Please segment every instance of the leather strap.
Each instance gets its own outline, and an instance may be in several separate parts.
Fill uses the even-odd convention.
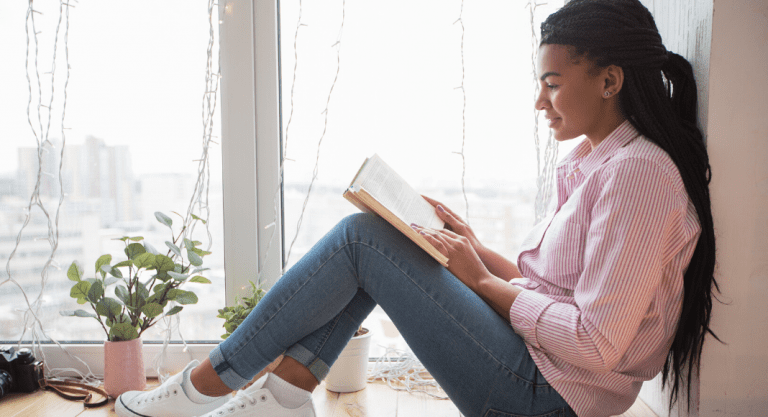
[[[84,406],[89,408],[101,406],[107,404],[109,397],[107,393],[103,390],[92,386],[71,381],[63,381],[42,379],[38,381],[42,388],[54,391],[64,398],[70,400],[83,402]]]

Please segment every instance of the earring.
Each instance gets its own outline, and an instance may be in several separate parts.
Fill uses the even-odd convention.
[[[604,93],[604,97],[607,98],[612,94],[608,91],[605,91]]]

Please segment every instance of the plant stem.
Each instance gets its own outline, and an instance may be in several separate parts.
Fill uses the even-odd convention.
[[[106,334],[108,339],[109,339],[109,332],[106,328],[105,324],[102,321],[100,317],[101,317],[98,313],[96,307],[93,303],[89,301],[89,303],[94,311],[95,311],[97,316],[95,319],[100,323]]]

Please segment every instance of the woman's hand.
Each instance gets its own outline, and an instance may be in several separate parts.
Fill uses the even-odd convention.
[[[448,268],[450,272],[477,294],[502,317],[509,321],[509,311],[517,296],[522,291],[517,287],[508,283],[511,278],[521,277],[515,264],[481,245],[474,233],[467,223],[445,206],[429,197],[423,196],[427,201],[435,207],[438,215],[446,224],[446,229],[438,230],[424,228],[418,225],[410,226],[420,233],[439,251],[448,257]]]
[[[446,229],[439,230],[424,228],[418,225],[412,224],[411,227],[425,237],[427,241],[435,247],[439,252],[448,257],[448,270],[477,294],[483,281],[495,278],[488,270],[485,266],[468,238]]]
[[[455,233],[468,239],[475,251],[481,259],[485,249],[479,241],[471,228],[461,217],[457,215],[451,210],[441,203],[426,196],[421,196],[434,207],[439,218],[446,223],[447,229]]]

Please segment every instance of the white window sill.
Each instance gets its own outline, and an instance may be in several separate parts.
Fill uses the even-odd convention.
[[[104,348],[103,343],[85,343],[81,344],[62,344],[65,350],[54,344],[45,344],[41,345],[43,357],[36,353],[37,359],[42,359],[47,370],[69,368],[74,368],[82,372],[86,372],[82,363],[70,357],[67,352],[86,363],[94,375],[102,376],[104,371]],[[207,358],[211,350],[216,347],[218,343],[196,343],[187,345],[179,344],[169,344],[166,349],[166,354],[163,369],[171,374],[181,371],[191,360],[195,359],[201,362]],[[154,366],[155,360],[162,351],[163,343],[144,343],[143,351],[144,368],[148,377],[156,377],[157,373]],[[61,376],[78,376],[72,371],[59,374]],[[30,347],[28,344],[21,347]]]

